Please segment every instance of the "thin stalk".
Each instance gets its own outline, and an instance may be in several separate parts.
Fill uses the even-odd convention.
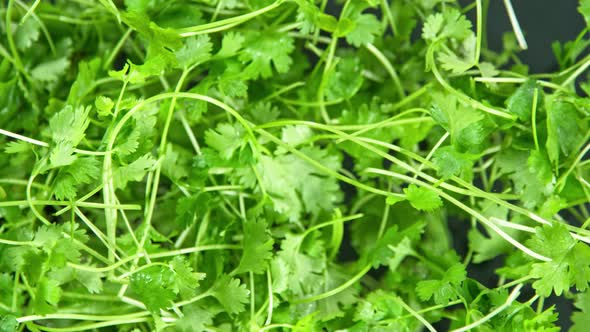
[[[469,331],[483,324],[497,315],[503,311],[511,305],[517,298],[520,294],[520,291],[523,286],[522,284],[518,284],[512,291],[505,302],[487,315],[470,324],[460,328],[450,331],[453,332],[462,332]]]
[[[512,5],[511,0],[504,0],[504,4],[511,24],[519,45],[521,49],[526,50],[528,47],[527,43],[515,13]]]
[[[286,1],[282,0],[278,0],[271,4],[258,10],[242,15],[218,21],[200,25],[192,27],[183,28],[177,30],[181,37],[187,37],[195,35],[226,30],[234,26],[244,23],[265,13],[273,10],[277,8],[282,5]]]
[[[399,98],[403,100],[407,96],[404,90],[398,75],[390,61],[387,58],[380,50],[371,43],[368,43],[364,45],[366,49],[376,57],[383,66],[388,73],[392,79],[397,92],[399,96]]]

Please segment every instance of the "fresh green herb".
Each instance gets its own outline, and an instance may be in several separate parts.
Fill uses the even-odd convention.
[[[585,72],[590,65],[588,27],[574,41],[553,45],[560,71],[530,76],[517,51],[527,45],[510,1],[504,1],[514,31],[504,36],[505,48],[499,54],[485,48],[487,2],[478,0],[463,8],[454,0],[343,0],[334,3],[326,0],[159,0],[35,1],[7,0],[0,13],[0,332],[33,331],[420,331],[559,331],[558,311],[544,301],[553,296],[574,300],[573,331],[586,331],[590,309],[590,216],[589,101],[575,91],[590,91]],[[494,282],[474,278],[473,272],[491,259],[499,263]],[[578,11],[590,23],[590,1],[582,0]]]

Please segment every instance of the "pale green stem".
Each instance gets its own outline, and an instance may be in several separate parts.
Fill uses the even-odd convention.
[[[520,291],[523,286],[522,284],[518,284],[513,290],[510,294],[505,302],[487,315],[470,324],[460,328],[450,331],[453,332],[462,332],[469,331],[483,324],[494,317],[499,314],[511,305],[517,298],[520,294]]]

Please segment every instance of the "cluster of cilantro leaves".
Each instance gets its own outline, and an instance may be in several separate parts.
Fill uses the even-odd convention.
[[[575,301],[572,323],[572,331],[584,331],[590,321],[590,230],[589,98],[590,86],[585,76],[590,57],[582,55],[590,44],[587,27],[575,41],[554,45],[559,72],[533,75],[518,58],[521,31],[506,34],[502,53],[485,49],[486,0],[478,0],[463,8],[454,0],[340,0],[338,13],[328,12],[328,0],[76,0],[35,1],[7,0],[0,10],[0,331],[351,331],[558,331],[558,312],[544,300],[555,295]],[[493,260],[502,262],[494,285],[470,277],[472,268]],[[590,1],[582,0],[578,9],[590,25]],[[469,235],[462,239],[452,233],[459,226]],[[457,241],[467,242],[467,252],[457,252]]]

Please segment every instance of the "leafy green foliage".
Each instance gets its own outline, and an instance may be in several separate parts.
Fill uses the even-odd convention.
[[[381,26],[375,16],[370,14],[364,14],[363,10],[368,6],[362,2],[351,2],[347,9],[349,10],[343,14],[346,19],[350,20],[352,28],[346,34],[346,39],[348,43],[357,47],[367,43],[373,43],[375,36],[381,34]]]
[[[6,316],[1,316],[0,319],[0,331],[3,332],[16,332],[18,329],[18,322],[14,316],[10,315]]]
[[[427,280],[418,282],[416,289],[417,295],[423,300],[428,300],[432,298],[436,304],[447,304],[451,301],[459,297],[459,287],[466,277],[465,267],[461,264],[455,264],[445,271],[443,278],[438,280]]]
[[[553,163],[558,163],[560,159],[561,154],[568,156],[576,150],[583,139],[587,124],[579,118],[576,108],[571,104],[567,102],[558,100],[553,100],[549,105],[547,111],[547,136],[546,147],[550,158]]]
[[[442,201],[438,195],[434,192],[425,188],[421,187],[412,184],[403,190],[406,195],[406,197],[413,207],[419,210],[424,211],[430,211],[435,210],[439,208],[443,205]]]
[[[229,314],[236,314],[242,312],[245,308],[244,304],[248,302],[249,292],[246,288],[246,286],[240,283],[239,279],[234,279],[226,275],[225,275],[218,278],[211,290],[212,295],[214,296]]]
[[[573,327],[569,330],[573,332],[584,331],[590,322],[590,297],[586,291],[585,293],[581,293],[577,295],[575,303],[575,307],[579,310],[572,315]]]
[[[288,71],[292,63],[292,58],[288,55],[294,50],[294,41],[289,37],[285,35],[267,33],[261,37],[256,34],[252,34],[246,37],[245,47],[240,53],[239,60],[249,64],[244,69],[247,76],[255,79],[259,77],[266,78],[270,77],[273,72],[273,67],[279,73],[284,73]]]
[[[266,270],[268,261],[272,256],[273,239],[267,234],[266,225],[265,221],[247,221],[244,225],[244,240],[242,257],[236,271],[238,273],[249,271],[255,273],[262,273]]]
[[[174,282],[174,277],[173,272],[169,269],[158,266],[156,266],[134,273],[130,279],[130,286],[132,291],[137,294],[139,298],[146,306],[148,310],[157,313],[160,309],[164,309],[171,305],[175,295],[172,289]]]
[[[530,240],[530,245],[532,249],[552,259],[550,262],[536,263],[532,265],[531,276],[540,279],[533,283],[533,287],[544,296],[549,296],[552,291],[557,295],[561,295],[564,291],[568,290],[571,286],[575,286],[577,290],[583,291],[587,289],[590,281],[590,265],[587,260],[590,256],[590,248],[574,239],[569,233],[564,225],[560,224],[556,224],[552,226],[546,226],[538,229],[535,237]],[[546,243],[553,243],[547,247]]]
[[[442,12],[430,15],[426,20],[423,27],[422,37],[427,40],[434,40],[434,41],[446,38],[452,38],[460,40],[465,39],[471,32],[471,24],[455,7]]]
[[[524,121],[528,121],[530,120],[533,108],[533,101],[535,90],[538,89],[535,81],[530,80],[521,85],[507,100],[507,111],[517,116],[520,120]]]
[[[560,71],[534,76],[518,57],[521,42],[511,32],[504,37],[502,51],[487,50],[487,22],[499,19],[485,14],[485,0],[462,8],[457,0],[380,1],[376,0],[209,0],[187,1],[142,0],[4,2],[0,38],[0,332],[91,329],[98,331],[352,331],[418,331],[448,318],[451,329],[486,331],[558,331],[568,316],[543,302],[548,295],[575,299],[574,332],[588,328],[590,264],[588,213],[590,168],[587,158],[589,103],[578,91],[590,92],[586,78],[588,37],[584,32],[573,41],[552,44]],[[496,271],[476,272],[494,258],[504,263]],[[589,22],[590,2],[582,0],[578,11]]]
[[[434,163],[437,168],[437,172],[442,179],[448,179],[454,176],[458,176],[468,181],[471,181],[473,177],[473,159],[476,159],[471,155],[458,152],[452,147],[444,147],[437,150],[434,155],[433,160]]]

